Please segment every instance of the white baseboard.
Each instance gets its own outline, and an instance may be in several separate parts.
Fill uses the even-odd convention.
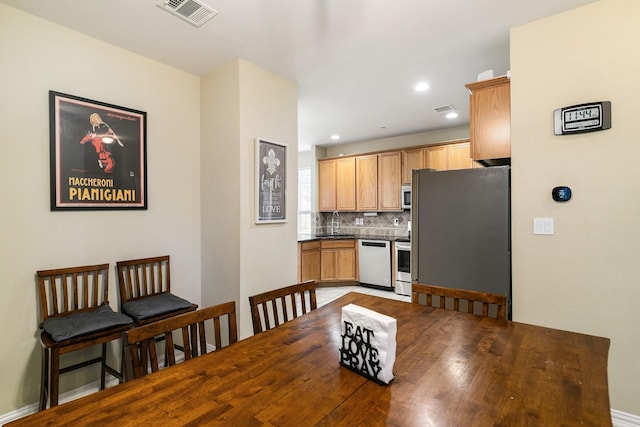
[[[623,412],[613,409],[611,410],[612,418],[612,423],[614,427],[640,427],[640,416]]]

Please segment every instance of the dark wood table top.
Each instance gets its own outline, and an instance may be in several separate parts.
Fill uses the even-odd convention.
[[[432,426],[611,425],[607,377],[609,339],[426,307],[355,293],[351,293],[327,305],[277,328],[241,341],[222,350],[32,415],[8,424],[12,426],[77,425],[159,426],[224,424],[241,426],[262,425]],[[361,305],[397,319],[397,355],[394,370],[395,379],[387,386],[378,385],[339,365],[341,307],[349,303]]]

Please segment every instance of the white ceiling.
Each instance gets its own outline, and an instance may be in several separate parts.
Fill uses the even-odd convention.
[[[4,3],[96,38],[197,75],[203,75],[238,56],[294,82],[299,86],[299,151],[307,150],[314,145],[328,145],[332,134],[342,135],[339,144],[451,127],[468,123],[468,94],[463,84],[477,80],[477,74],[491,68],[496,76],[505,74],[509,68],[509,29],[548,16],[595,1],[591,0],[231,0],[201,0],[220,13],[199,29],[156,6],[158,0],[0,0]],[[450,105],[459,111],[459,118],[450,121],[433,108]],[[419,95],[411,88],[422,79],[432,87]]]

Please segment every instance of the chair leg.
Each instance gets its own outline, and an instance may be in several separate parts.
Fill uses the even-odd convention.
[[[166,339],[164,340],[165,344],[165,351],[164,366],[165,368],[169,366],[169,346],[166,340]],[[172,349],[171,349],[172,351],[174,350]]]
[[[122,344],[122,341],[120,342],[121,346],[121,351],[120,370],[121,376],[117,379],[119,379],[119,384],[120,384],[124,383],[127,379],[127,370],[125,364],[125,348]]]
[[[43,348],[42,351],[41,376],[41,386],[40,395],[39,410],[45,410],[47,405],[47,400],[49,392],[49,366],[50,350],[46,348]]]
[[[59,350],[55,348],[50,350],[51,361],[50,366],[50,393],[49,391],[50,408],[58,405],[59,386],[60,364],[60,355]]]
[[[101,364],[101,377],[100,390],[104,390],[105,388],[106,367],[107,357],[107,347],[106,343],[102,343]]]

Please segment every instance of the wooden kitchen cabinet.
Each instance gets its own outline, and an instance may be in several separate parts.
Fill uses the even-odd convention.
[[[321,266],[320,271],[320,282],[357,282],[358,277],[356,239],[335,240],[320,240],[320,262]]]
[[[426,167],[424,161],[424,148],[417,148],[413,149],[407,149],[402,152],[402,185],[410,185],[412,182],[412,171],[415,169],[422,169]]]
[[[402,211],[400,194],[401,184],[411,184],[412,169],[431,168],[437,170],[472,168],[474,163],[470,158],[470,144],[466,139],[459,142],[451,142],[442,144],[418,147],[410,149],[375,153],[366,155],[338,157],[318,160],[318,212],[379,212]]]
[[[448,150],[446,145],[439,145],[435,146],[430,146],[425,148],[424,155],[424,163],[426,168],[437,170],[447,170]]]
[[[329,211],[329,212],[337,210],[337,163],[336,159],[330,159],[328,160],[318,160],[318,211],[323,212]]]
[[[356,186],[355,181],[356,177],[355,166],[355,158],[351,157],[337,159],[337,211],[356,211]]]
[[[301,242],[299,245],[299,258],[298,262],[299,268],[298,280],[301,282],[309,280],[320,281],[321,277],[320,270],[321,272],[321,256],[320,241]]]
[[[495,78],[465,85],[470,92],[470,124],[471,158],[475,161],[488,161],[498,159],[510,158],[510,81],[507,76]]]
[[[341,211],[356,211],[355,157],[347,157],[338,159],[318,160],[318,211],[322,212]]]
[[[400,151],[392,152],[378,154],[378,211],[402,211],[400,195],[401,183],[402,154]]]
[[[470,157],[470,142],[462,142],[459,143],[431,146],[425,148],[424,163],[426,168],[438,170],[444,170],[467,169],[473,167],[473,161]]]
[[[360,156],[355,157],[356,165],[356,211],[377,211],[378,205],[378,168],[377,166],[378,156],[374,154],[370,155]]]
[[[466,169],[473,168],[473,161],[470,156],[470,142],[464,143],[452,144],[448,146],[447,170]]]

